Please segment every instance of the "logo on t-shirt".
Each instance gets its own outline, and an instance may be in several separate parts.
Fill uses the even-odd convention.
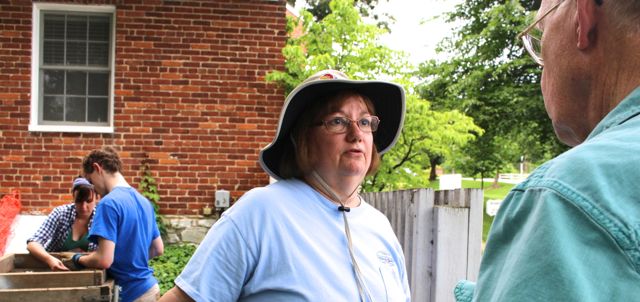
[[[392,257],[388,252],[384,251],[378,251],[377,254],[377,256],[381,264],[382,264],[390,266],[394,266],[395,264],[395,263]]]

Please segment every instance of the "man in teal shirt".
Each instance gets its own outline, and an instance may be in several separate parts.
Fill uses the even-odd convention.
[[[492,226],[484,253],[477,284],[464,281],[457,285],[454,291],[457,301],[640,301],[640,166],[640,35],[640,2],[629,0],[543,0],[536,21],[521,34],[526,49],[543,69],[541,86],[546,108],[559,139],[574,148],[541,166],[524,182],[515,187],[506,198]]]

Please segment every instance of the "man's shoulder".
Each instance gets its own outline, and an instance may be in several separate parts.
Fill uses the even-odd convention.
[[[144,200],[148,201],[149,200],[145,197],[133,187],[117,186],[110,192],[101,198],[100,202],[107,201],[111,202],[119,200],[133,199]]]

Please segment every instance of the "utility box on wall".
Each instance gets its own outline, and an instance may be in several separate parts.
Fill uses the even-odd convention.
[[[224,208],[228,208],[230,205],[230,192],[226,190],[217,190],[215,193],[215,207],[218,209]]]

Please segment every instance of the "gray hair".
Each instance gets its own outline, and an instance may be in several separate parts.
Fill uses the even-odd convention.
[[[640,34],[640,0],[613,0],[611,1],[603,1],[603,5],[607,5],[613,22],[617,29],[630,34]]]

